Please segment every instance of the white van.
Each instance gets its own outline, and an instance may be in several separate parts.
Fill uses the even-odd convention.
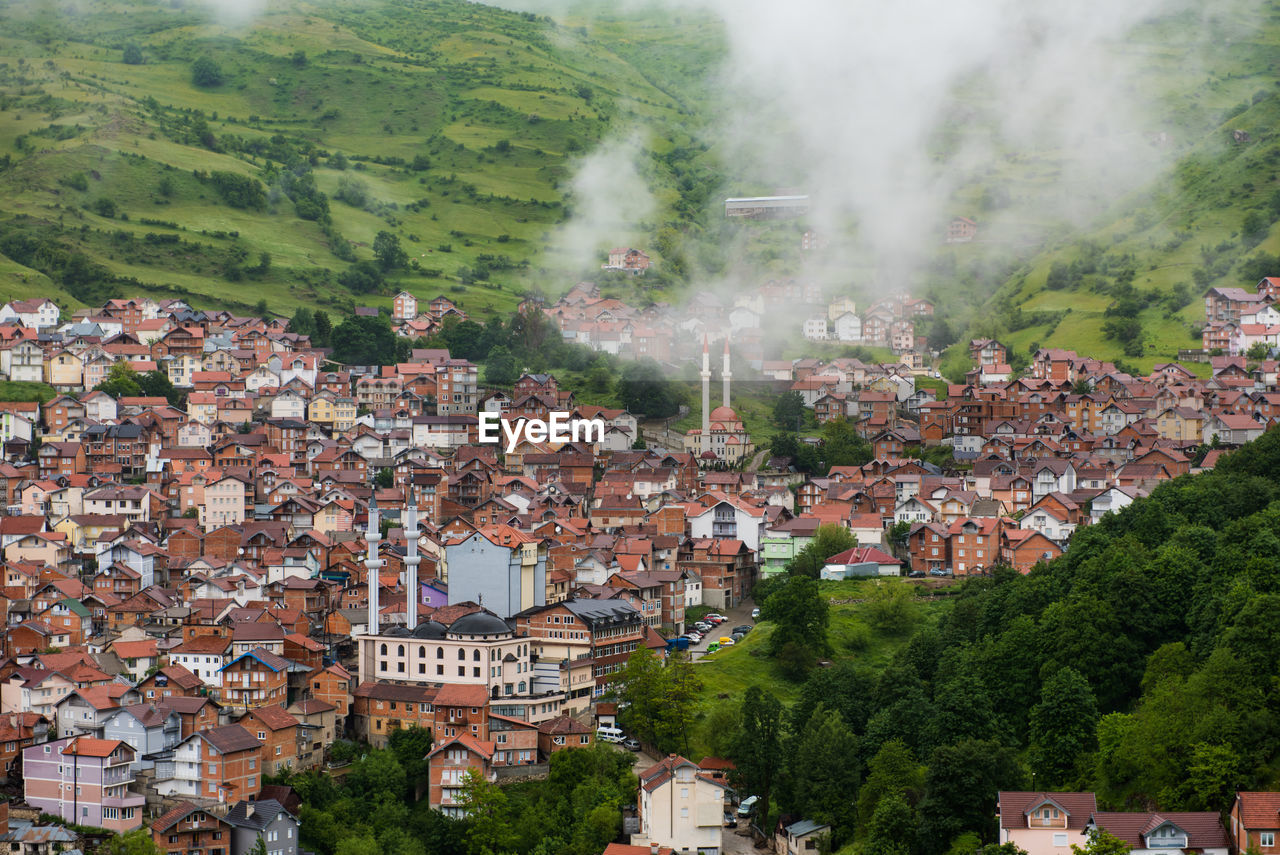
[[[596,732],[596,736],[599,741],[614,743],[620,743],[624,740],[625,736],[622,730],[616,727],[600,726]]]

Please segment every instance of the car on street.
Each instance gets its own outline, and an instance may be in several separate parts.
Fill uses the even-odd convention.
[[[721,647],[733,646],[736,642],[732,637],[728,636],[722,636],[717,640]]]
[[[639,741],[633,738],[625,738],[621,744],[626,749],[632,751],[641,751],[641,746]]]
[[[929,572],[930,576],[941,577],[947,577],[952,575],[952,571],[948,569],[936,568],[932,568]]]
[[[745,635],[751,631],[753,625],[741,625],[733,628],[733,632],[736,633],[740,632]]]
[[[760,615],[760,607],[754,607],[751,612],[751,616],[753,620],[758,620]]]
[[[706,652],[709,653],[713,653],[719,650],[721,645],[716,641],[712,641],[708,646]]]
[[[707,619],[714,620],[718,622],[723,622],[727,620],[725,616],[718,613],[713,613],[706,615]]]
[[[728,637],[732,638],[736,642],[740,641],[748,636],[745,632],[736,632],[732,635]]]
[[[926,575],[923,570],[913,570],[908,573],[908,578],[920,578]]]
[[[731,812],[726,812],[724,815],[724,825],[728,828],[737,828],[737,817]]]

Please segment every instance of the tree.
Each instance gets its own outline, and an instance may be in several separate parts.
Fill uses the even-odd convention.
[[[1083,847],[1072,843],[1071,848],[1073,855],[1127,855],[1131,847],[1124,841],[1114,836],[1102,828],[1096,828],[1089,831],[1087,844]]]
[[[872,450],[870,444],[854,430],[854,426],[843,417],[838,417],[823,426],[822,458],[827,467],[838,466],[860,466],[872,459]]]
[[[741,704],[741,728],[737,738],[733,743],[729,755],[736,767],[733,774],[735,787],[741,792],[759,795],[762,803],[762,814],[767,816],[770,811],[772,788],[782,763],[782,706],[775,696],[753,685],[747,688]]]
[[[1249,360],[1258,361],[1266,359],[1269,355],[1269,349],[1265,343],[1257,342],[1249,348],[1246,355]]]
[[[790,562],[787,569],[790,574],[818,579],[827,560],[832,556],[857,546],[858,542],[849,529],[843,526],[834,524],[824,524],[819,526],[813,538]]]
[[[889,794],[898,793],[912,806],[917,803],[924,788],[925,767],[917,762],[903,741],[894,739],[884,743],[868,765],[868,773],[865,781],[857,794],[857,824],[860,829],[868,824],[881,801]]]
[[[807,577],[793,576],[777,591],[769,596],[761,608],[761,619],[774,622],[775,627],[769,641],[772,652],[778,653],[790,642],[815,655],[825,655],[829,649],[827,633],[830,618],[828,601],[820,592],[816,581]]]
[[[623,369],[617,388],[618,398],[630,413],[645,415],[656,420],[677,414],[682,398],[671,382],[665,377],[661,368],[654,360],[646,358],[629,362]]]
[[[917,823],[914,811],[900,793],[890,792],[877,804],[868,824],[866,844],[863,850],[867,855],[909,855],[912,851],[917,828]]]
[[[772,413],[774,423],[784,431],[798,431],[804,422],[807,413],[802,395],[797,391],[789,391],[776,398]]]
[[[312,341],[317,346],[324,347],[330,344],[333,326],[327,313],[322,310],[316,310],[313,318],[315,329]]]
[[[1045,788],[1069,785],[1077,772],[1080,760],[1095,747],[1098,718],[1097,704],[1089,684],[1077,670],[1067,667],[1056,672],[1044,683],[1039,704],[1032,709],[1030,716],[1030,743],[1028,753],[1029,766]]]
[[[334,359],[342,363],[364,365],[391,364],[395,359],[396,341],[388,323],[383,317],[349,316],[333,331],[331,338]]]
[[[192,82],[197,86],[204,88],[209,88],[221,85],[224,79],[222,71],[217,62],[207,55],[199,58],[192,64]]]
[[[378,231],[374,240],[372,248],[380,266],[384,272],[403,267],[407,264],[407,255],[401,247],[398,236],[386,230]]]
[[[369,800],[381,793],[391,794],[397,799],[402,799],[406,793],[407,779],[405,771],[394,752],[388,749],[374,749],[353,764],[345,782],[353,794]]]
[[[112,838],[107,844],[106,851],[109,855],[163,855],[163,851],[154,843],[150,831],[145,828],[140,828]]]
[[[463,785],[459,802],[468,819],[468,850],[473,855],[496,855],[510,851],[513,836],[507,796],[497,785],[486,780],[478,770],[471,768],[463,776]]]
[[[354,293],[366,294],[378,292],[383,285],[384,281],[380,266],[369,261],[359,261],[352,265],[337,277],[339,283]]]
[[[879,580],[870,591],[864,613],[871,626],[884,635],[904,635],[918,622],[919,609],[915,601],[917,589],[904,582],[893,580]]]
[[[125,64],[136,65],[144,64],[144,57],[141,48],[135,43],[129,43],[124,47],[122,59]]]
[[[608,393],[614,382],[614,375],[606,360],[601,358],[594,361],[588,371],[585,379],[587,387],[593,392],[601,394]]]
[[[405,772],[411,794],[416,794],[417,788],[426,782],[427,766],[425,759],[433,744],[432,730],[415,725],[407,728],[398,728],[391,731],[388,737],[388,747],[394,754]]]
[[[619,697],[625,706],[620,707],[619,720],[626,730],[643,742],[654,745],[658,741],[665,681],[662,672],[662,664],[650,650],[640,647],[631,654],[621,671],[615,674],[613,682]]]
[[[172,405],[176,406],[180,404],[186,394],[176,389],[165,371],[155,369],[136,376],[136,381],[139,386],[140,394],[151,397],[163,397]]]
[[[663,670],[662,693],[662,704],[664,713],[660,720],[662,744],[669,747],[680,747],[685,754],[690,753],[689,737],[693,726],[702,688],[702,682],[695,672],[687,654],[677,650],[671,653]]]
[[[493,385],[508,386],[514,383],[517,378],[517,371],[515,359],[505,346],[499,345],[489,352],[485,366],[485,381]]]
[[[249,850],[248,855],[268,855],[265,839],[260,833],[253,847]]]
[[[316,329],[314,316],[311,310],[305,306],[298,308],[286,327],[288,331],[299,335],[314,336]]]
[[[305,67],[308,63],[308,58],[306,52],[301,49],[297,49],[291,56],[291,62],[293,66],[298,68]]]
[[[831,825],[833,842],[840,844],[851,835],[854,827],[856,809],[853,794],[857,792],[861,777],[857,738],[837,711],[818,705],[803,732],[795,736],[790,747],[789,776],[791,808],[806,817]]]
[[[998,790],[1015,789],[1021,784],[1022,774],[1016,759],[1008,749],[996,742],[968,739],[955,744],[936,748],[930,757],[926,777],[925,794],[920,803],[922,845],[928,851],[943,851],[958,834],[967,831],[977,832],[984,841],[993,841],[995,834],[995,822],[991,807],[995,802]]]
[[[141,387],[138,374],[126,360],[121,359],[114,363],[109,371],[106,379],[95,387],[96,391],[101,391],[114,398],[137,396],[141,394]]]
[[[380,468],[374,477],[374,484],[377,488],[384,489],[391,488],[394,484],[394,473],[392,469],[388,468]]]

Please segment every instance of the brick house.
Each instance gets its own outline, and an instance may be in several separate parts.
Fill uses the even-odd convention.
[[[197,807],[190,802],[184,801],[156,819],[151,828],[152,840],[165,855],[231,855],[231,826],[221,817]]]
[[[158,760],[156,764],[156,779],[153,786],[160,795],[199,798],[229,805],[242,798],[251,798],[259,792],[261,781],[261,743],[247,730],[239,724],[230,724],[193,733],[176,747],[171,758]]]
[[[284,769],[297,767],[300,738],[299,721],[282,706],[257,706],[238,722],[262,743],[262,769],[264,774],[277,774]]]
[[[491,762],[495,748],[493,743],[477,739],[466,733],[438,744],[427,756],[428,768],[428,802],[430,806],[455,819],[465,817],[465,811],[459,804],[467,771],[475,770],[487,780],[495,780]]]
[[[286,700],[289,661],[259,646],[235,658],[221,669],[222,701],[229,706],[239,706],[246,709],[281,704]]]

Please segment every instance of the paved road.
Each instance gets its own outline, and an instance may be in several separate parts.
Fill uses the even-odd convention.
[[[754,621],[751,617],[751,612],[755,605],[751,600],[747,599],[734,608],[727,611],[721,610],[720,613],[725,615],[729,620],[712,629],[701,642],[690,647],[690,659],[695,662],[705,656],[709,644],[723,636],[731,636],[733,627],[747,624],[754,625]]]

